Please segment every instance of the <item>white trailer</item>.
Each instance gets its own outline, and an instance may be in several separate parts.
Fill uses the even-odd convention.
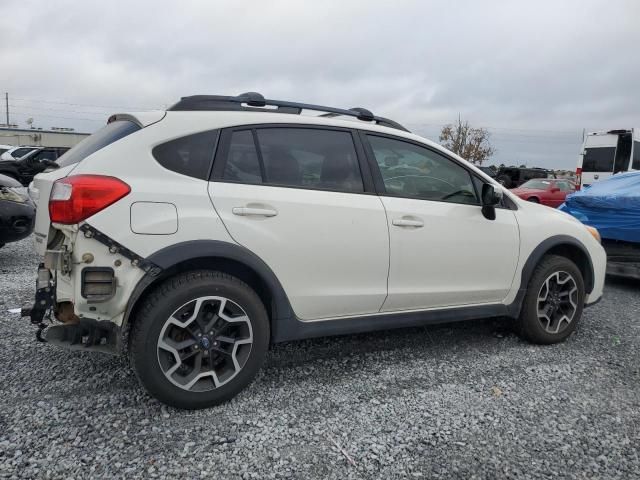
[[[579,158],[576,171],[578,188],[588,186],[597,181],[605,179],[616,173],[634,170],[640,170],[640,129],[636,128],[605,131],[588,133],[585,137]]]

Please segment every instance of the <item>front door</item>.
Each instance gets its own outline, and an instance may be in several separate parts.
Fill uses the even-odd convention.
[[[245,127],[223,131],[214,166],[213,180],[209,185],[209,193],[216,210],[233,239],[260,257],[273,271],[281,283],[298,318],[308,320],[365,314],[378,312],[386,297],[389,254],[389,243],[385,212],[380,198],[371,192],[365,192],[360,166],[362,155],[357,155],[351,130],[290,126],[258,128]]]
[[[388,136],[367,135],[368,149],[378,168],[374,173],[382,180],[384,193],[381,197],[387,213],[391,246],[388,296],[383,306],[383,311],[409,310],[501,302],[510,291],[518,261],[519,247],[519,232],[513,211],[503,208],[497,208],[495,220],[489,220],[482,215],[477,188],[482,181],[459,163],[430,148]]]

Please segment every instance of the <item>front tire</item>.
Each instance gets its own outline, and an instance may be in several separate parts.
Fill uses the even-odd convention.
[[[551,344],[563,341],[575,330],[582,314],[585,297],[585,290],[583,277],[577,266],[570,260],[564,257],[553,255],[546,255],[535,269],[529,282],[518,321],[519,331],[523,337],[534,343],[543,344]]]
[[[195,409],[211,407],[231,399],[251,382],[262,365],[268,349],[270,334],[268,317],[262,301],[248,285],[234,277],[220,272],[208,271],[194,271],[177,275],[164,282],[145,300],[133,325],[130,340],[130,354],[133,367],[140,381],[150,394],[162,402],[182,409]]]

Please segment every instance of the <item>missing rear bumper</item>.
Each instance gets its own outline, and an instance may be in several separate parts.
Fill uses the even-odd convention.
[[[47,328],[44,333],[44,337],[47,342],[72,350],[81,351],[96,351],[116,355],[120,354],[122,350],[122,339],[120,327],[109,321],[101,321],[85,318],[83,318],[74,323],[59,325],[54,325]]]

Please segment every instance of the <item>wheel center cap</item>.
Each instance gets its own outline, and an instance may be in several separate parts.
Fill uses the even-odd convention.
[[[200,340],[200,343],[203,349],[209,349],[211,345],[210,339],[206,337],[202,337]]]

